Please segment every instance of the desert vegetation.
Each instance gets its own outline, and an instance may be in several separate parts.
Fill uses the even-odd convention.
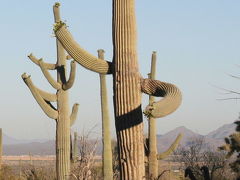
[[[170,115],[182,104],[182,93],[176,85],[162,81],[156,80],[156,69],[157,51],[152,51],[150,71],[146,79],[140,74],[137,50],[137,28],[135,12],[135,0],[112,0],[112,31],[113,53],[112,61],[105,60],[103,48],[97,51],[98,56],[94,56],[81,47],[74,39],[66,23],[60,16],[60,3],[54,3],[53,8],[54,24],[53,29],[57,52],[55,64],[47,63],[31,54],[27,57],[38,66],[51,86],[56,92],[51,94],[35,86],[30,75],[23,73],[22,78],[44,113],[56,122],[55,149],[55,155],[53,159],[34,159],[34,154],[29,153],[29,159],[4,160],[2,156],[2,131],[0,127],[0,180],[120,180],[227,180],[240,180],[240,121],[236,122],[236,132],[225,139],[226,144],[217,149],[208,144],[203,137],[188,139],[186,144],[180,143],[184,134],[179,133],[164,152],[159,152],[157,138],[157,119]],[[69,102],[69,90],[73,87],[76,75],[76,69],[77,63],[88,70],[98,73],[100,85],[102,132],[101,140],[91,138],[91,132],[71,132],[71,128],[77,118],[79,104],[75,103],[70,111]],[[113,81],[113,103],[116,138],[111,136],[110,115],[108,101],[106,75],[112,76]],[[148,105],[142,111],[142,94],[149,95]],[[147,137],[144,137],[143,122],[144,115],[146,117],[148,126]],[[71,60],[69,74],[67,70],[67,60]],[[56,80],[52,76],[49,71],[56,71]],[[99,144],[103,144],[99,154],[97,151]],[[154,97],[161,97],[157,102]]]

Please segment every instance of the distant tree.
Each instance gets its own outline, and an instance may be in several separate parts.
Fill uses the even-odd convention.
[[[189,140],[186,146],[182,146],[177,149],[174,154],[175,154],[174,158],[173,160],[181,163],[183,169],[191,168],[191,170],[197,179],[203,179],[204,176],[206,176],[206,168],[209,170],[210,174],[210,179],[213,180],[215,174],[217,170],[221,169],[225,166],[226,162],[225,158],[225,154],[222,152],[215,151],[211,149],[205,141],[204,137],[197,137]]]

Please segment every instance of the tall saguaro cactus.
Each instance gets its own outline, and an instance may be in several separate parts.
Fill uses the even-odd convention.
[[[2,148],[3,150],[3,144],[2,146],[3,142],[2,144],[3,139],[2,141],[3,137],[2,139],[2,128],[0,128],[0,171],[1,171],[2,163],[2,150],[3,152]],[[0,173],[1,175],[1,172]]]
[[[141,100],[142,92],[151,95],[164,97],[161,101],[153,103],[148,107],[148,111],[155,117],[161,116],[175,111],[181,102],[181,94],[177,87],[171,84],[155,80],[145,79],[140,76],[138,65],[136,47],[136,29],[135,6],[135,0],[113,0],[113,25],[113,62],[104,61],[92,55],[79,46],[75,41],[68,30],[66,25],[62,22],[56,23],[54,29],[56,37],[61,43],[65,49],[73,59],[86,68],[92,71],[103,74],[113,74],[113,83],[115,122],[117,137],[119,154],[120,170],[120,175],[121,179],[141,180],[145,178],[143,135],[143,121],[141,105]],[[157,112],[160,107],[161,113]]]
[[[68,99],[68,91],[72,86],[74,82],[75,77],[76,65],[74,61],[71,62],[71,67],[70,76],[67,81],[66,74],[66,57],[65,50],[57,39],[56,43],[57,47],[57,60],[56,64],[50,64],[46,63],[41,59],[39,60],[31,54],[28,56],[31,61],[38,65],[41,69],[45,77],[53,88],[57,90],[56,94],[52,94],[39,89],[33,84],[30,77],[25,72],[22,76],[23,80],[29,88],[33,95],[35,99],[47,116],[51,118],[56,120],[56,162],[57,180],[65,180],[69,179],[70,173],[70,124],[75,121],[78,108],[78,104],[74,104],[71,114],[69,110]],[[53,10],[55,19],[55,23],[60,22],[59,3],[57,3],[53,6]],[[47,70],[57,70],[57,80],[56,82]],[[58,108],[55,108],[50,102],[56,102]]]
[[[148,118],[148,125],[149,123],[148,130],[148,141],[149,139],[148,148],[148,169],[149,179],[157,179],[158,175],[158,160],[163,159],[165,158],[175,150],[178,144],[181,139],[182,135],[180,133],[174,142],[166,152],[159,154],[158,155],[157,148],[157,139],[156,134],[157,136],[156,129],[156,120],[151,114],[151,113],[148,108],[147,108],[145,112],[147,114]],[[152,54],[151,65],[151,71],[149,74],[149,79],[150,79],[154,80],[156,75],[156,55],[157,55],[155,51],[154,50]],[[149,95],[149,105],[151,106],[154,102],[154,96]],[[160,111],[161,111],[161,109],[157,110]]]
[[[101,100],[102,120],[102,125],[103,153],[102,157],[103,171],[104,180],[112,180],[113,178],[112,158],[111,138],[110,125],[109,112],[108,107],[107,94],[106,79],[105,75],[101,74],[99,74],[100,78],[100,90]],[[99,51],[98,49],[98,58],[104,60],[104,50],[100,49]]]

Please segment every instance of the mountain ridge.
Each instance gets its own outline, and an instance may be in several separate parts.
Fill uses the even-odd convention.
[[[195,132],[183,126],[178,127],[166,133],[161,135],[157,135],[157,141],[158,151],[161,152],[165,151],[174,141],[178,134],[182,133],[183,136],[180,145],[184,146],[188,143],[190,139],[199,138],[204,138],[206,143],[211,144],[212,148],[216,148],[220,146],[220,145],[224,143],[224,138],[228,136],[234,132],[235,130],[236,125],[233,123],[229,124],[226,124],[209,133],[206,135],[202,135]],[[3,134],[3,149],[4,155],[25,155],[31,153],[31,154],[40,155],[53,155],[55,152],[55,144],[54,140],[19,140]],[[98,148],[97,146],[97,152],[101,154],[102,144],[99,140]]]

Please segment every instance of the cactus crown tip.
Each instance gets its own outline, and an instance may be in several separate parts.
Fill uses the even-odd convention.
[[[57,7],[61,6],[60,5],[60,3],[59,2],[55,2],[54,6]]]
[[[54,29],[53,27],[54,32],[56,32],[62,27],[66,25],[64,22],[60,21],[54,24]]]
[[[102,49],[99,49],[98,52],[104,52],[102,53],[106,52]]]

